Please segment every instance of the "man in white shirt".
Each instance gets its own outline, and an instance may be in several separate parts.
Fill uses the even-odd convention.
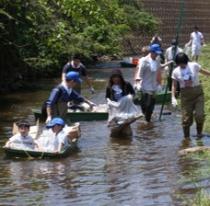
[[[191,34],[190,37],[190,41],[192,48],[192,58],[194,61],[198,61],[199,56],[201,51],[202,46],[204,43],[204,37],[202,33],[200,32],[198,27],[196,26],[195,25],[194,30]]]
[[[162,84],[161,83],[161,66],[160,62],[157,58],[162,52],[161,48],[158,44],[154,44],[149,47],[149,53],[146,57],[142,58],[138,66],[139,68],[139,81],[140,79],[139,85],[141,89],[142,95],[141,104],[141,108],[147,122],[149,123],[154,109],[155,103],[155,94],[158,89],[158,85]]]

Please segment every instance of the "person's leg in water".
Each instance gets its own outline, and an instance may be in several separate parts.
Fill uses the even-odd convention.
[[[195,118],[196,124],[197,136],[198,138],[202,138],[203,134],[203,127],[205,119],[204,104],[204,97],[203,92],[197,99],[195,105]]]

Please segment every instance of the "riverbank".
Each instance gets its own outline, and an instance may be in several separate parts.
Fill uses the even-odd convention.
[[[210,91],[210,86],[209,77],[202,75],[201,74],[201,79],[204,90],[205,96],[205,106],[206,118],[205,123],[204,130],[209,133],[210,131]],[[204,47],[203,46],[202,54],[199,60],[199,64],[201,64],[202,68],[209,70],[210,70],[210,44],[209,44]]]

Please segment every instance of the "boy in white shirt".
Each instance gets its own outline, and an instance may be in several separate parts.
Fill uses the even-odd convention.
[[[58,117],[54,117],[47,125],[47,128],[52,130],[53,133],[48,133],[50,134],[46,136],[41,143],[40,148],[41,146],[41,150],[49,152],[61,152],[65,147],[69,145],[67,135],[68,135],[63,129],[65,125],[65,124],[64,120]]]
[[[16,123],[17,124],[19,133],[18,133],[10,138],[5,145],[5,147],[7,147],[17,149],[22,149],[27,150],[25,149],[34,150],[37,145],[34,141],[32,137],[29,135],[30,125],[27,121],[22,120]]]

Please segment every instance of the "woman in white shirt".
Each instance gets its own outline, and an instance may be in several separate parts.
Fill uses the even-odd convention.
[[[197,133],[198,138],[202,137],[202,134],[205,114],[204,113],[204,95],[202,87],[199,80],[199,72],[205,75],[210,76],[210,72],[206,70],[202,69],[200,65],[194,62],[189,62],[188,56],[184,53],[180,53],[176,56],[175,60],[177,67],[173,70],[172,77],[173,82],[172,83],[172,105],[177,107],[177,101],[175,97],[177,82],[180,84],[180,90],[182,117],[182,123],[184,135],[185,138],[190,138],[190,127],[193,122],[193,116],[195,117]]]

